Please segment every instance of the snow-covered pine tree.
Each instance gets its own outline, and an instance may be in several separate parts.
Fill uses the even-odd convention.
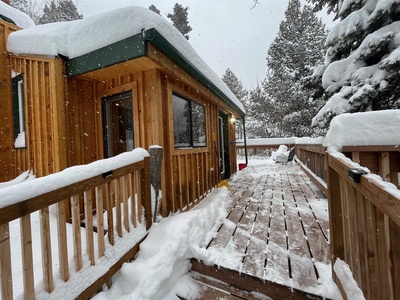
[[[341,0],[338,5],[333,2],[328,2],[328,8],[337,12],[339,23],[335,25],[326,40],[327,51],[324,65],[319,67],[313,75],[314,79],[321,82],[325,95],[328,100],[326,104],[313,119],[313,125],[322,128],[327,129],[332,118],[336,115],[348,112],[360,112],[373,110],[392,109],[400,108],[400,0],[388,0],[384,1],[376,0]],[[328,1],[308,0],[320,6]]]
[[[158,15],[162,15],[160,14],[161,12],[156,6],[152,4],[153,5],[149,6],[149,9],[158,14]]]
[[[238,99],[243,105],[247,111],[248,102],[247,95],[248,97],[248,92],[243,86],[241,82],[235,74],[228,68],[225,72],[225,73],[222,77],[222,79],[227,86],[229,87],[232,92]],[[241,120],[237,120],[236,124],[235,122],[236,128],[236,134],[237,134],[236,138],[239,139],[243,138],[243,125]],[[247,125],[247,120],[246,123]]]
[[[268,72],[264,87],[268,95],[273,101],[272,114],[274,119],[273,121],[278,127],[277,132],[284,136],[307,136],[313,134],[310,128],[312,116],[312,110],[315,109],[315,104],[311,100],[312,91],[304,88],[303,82],[304,78],[312,74],[314,66],[322,61],[324,51],[323,44],[326,37],[326,27],[309,6],[301,7],[300,0],[290,0],[285,15],[285,19],[281,22],[278,34],[268,50],[267,60]]]
[[[41,1],[39,0],[10,0],[10,5],[15,8],[25,13],[29,16],[30,16],[33,21],[37,24],[40,18],[41,13],[42,9],[43,6]]]
[[[43,13],[41,16],[38,23],[41,24],[45,24],[55,22],[68,21],[80,19],[84,17],[80,14],[79,14],[76,6],[72,0],[55,0],[57,1],[52,0],[49,5],[47,3],[43,9]]]
[[[192,29],[188,21],[188,7],[185,7],[185,8],[181,5],[177,3],[176,3],[174,7],[174,11],[173,14],[168,14],[167,17],[170,18],[173,23],[173,24],[182,34],[187,40],[189,40],[189,36],[188,34]]]
[[[245,105],[246,105],[246,103],[247,99],[246,99],[248,92],[243,86],[241,82],[235,74],[228,68],[225,72],[225,74],[221,77],[224,82],[230,89],[237,98]]]
[[[246,117],[246,130],[248,138],[267,138],[272,137],[279,136],[278,129],[275,123],[275,119],[271,112],[273,111],[272,102],[267,96],[264,90],[259,83],[255,88],[249,91],[248,109],[247,110],[248,115]]]

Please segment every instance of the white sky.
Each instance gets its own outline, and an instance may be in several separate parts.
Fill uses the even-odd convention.
[[[269,45],[274,40],[279,29],[279,24],[282,20],[289,0],[259,0],[259,4],[252,10],[253,0],[172,0],[153,0],[149,1],[137,0],[76,0],[78,10],[84,17],[125,6],[132,5],[148,7],[153,4],[161,11],[161,15],[166,18],[167,14],[173,12],[173,7],[177,2],[185,7],[189,7],[188,14],[189,24],[193,29],[189,34],[191,44],[206,63],[221,77],[225,72],[229,67],[241,81],[245,88],[251,88],[264,79],[266,72],[266,58]]]

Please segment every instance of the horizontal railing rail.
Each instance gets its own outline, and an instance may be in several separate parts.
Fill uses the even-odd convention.
[[[151,217],[150,172],[150,158],[142,148],[139,152],[124,153],[126,165],[109,169],[78,181],[64,180],[68,183],[63,184],[62,176],[71,177],[76,170],[77,175],[90,171],[94,165],[73,167],[54,174],[0,190],[0,251],[1,299],[10,299],[22,292],[24,299],[34,299],[37,292],[57,293],[57,289],[68,289],[68,283],[74,284],[71,279],[79,272],[80,276],[86,275],[84,284],[79,282],[82,289],[78,295],[71,294],[71,299],[79,297],[87,298],[102,286],[113,274],[104,274],[110,270],[116,272],[114,265],[122,265],[121,259],[125,260],[132,259],[135,254],[131,249],[138,249],[138,244],[152,223]],[[11,235],[16,235],[21,245],[21,253],[20,258],[11,248]],[[22,273],[23,291],[15,291],[15,276]],[[18,188],[32,190],[33,195],[29,198],[29,191],[22,194],[27,199],[18,199]],[[40,241],[35,242],[33,228],[39,222]],[[106,166],[117,165],[118,156],[104,161]],[[41,262],[41,272],[37,270],[36,256]],[[10,227],[20,227],[20,232],[10,231]],[[67,219],[67,210],[70,210],[71,220]],[[59,185],[56,189],[48,185]],[[58,260],[54,257],[54,253],[58,253]],[[40,185],[44,187],[40,194]],[[131,154],[133,159],[126,159]],[[105,255],[113,257],[105,259]],[[15,193],[15,197],[9,194]],[[56,213],[52,212],[56,207]],[[117,251],[112,248],[117,247]],[[39,250],[40,254],[35,253]]]

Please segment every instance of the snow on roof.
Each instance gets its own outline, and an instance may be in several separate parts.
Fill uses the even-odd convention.
[[[240,109],[242,113],[246,113],[244,107],[222,80],[200,57],[184,37],[169,21],[148,9],[141,7],[129,6],[79,20],[46,24],[18,31],[10,34],[7,47],[8,51],[18,54],[31,54],[49,56],[63,55],[71,59],[78,57],[127,38],[141,33],[147,30],[155,29],[182,55],[196,68],[206,77]]]
[[[0,16],[3,16],[7,18],[13,22],[19,27],[22,28],[27,28],[35,26],[34,22],[33,21],[29,16],[24,13],[20,11],[1,1],[0,2]]]
[[[399,132],[400,116],[400,110],[383,110],[350,114],[348,113],[337,116],[331,121],[329,129],[325,139],[324,146],[328,148],[328,152],[334,152],[339,151],[344,146],[367,146],[390,145],[398,145],[400,150],[400,136]]]

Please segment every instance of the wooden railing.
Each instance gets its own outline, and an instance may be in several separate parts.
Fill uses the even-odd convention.
[[[360,167],[340,153],[329,155],[328,162],[329,211],[331,239],[331,257],[333,266],[337,258],[344,260],[350,267],[354,277],[362,291],[366,299],[400,299],[400,194],[398,189],[399,183],[392,179],[390,173],[397,179],[400,166],[398,162],[399,152],[389,153],[385,151],[373,156],[379,157],[379,171],[381,178],[373,175],[367,175],[361,176],[360,184],[356,182],[348,175],[349,169]],[[349,299],[345,294],[341,282],[333,271],[334,280],[338,285],[345,299]],[[393,181],[394,185],[381,180]]]
[[[326,183],[326,148],[319,144],[296,144],[296,156],[303,170],[325,195],[328,195],[328,191]]]
[[[63,174],[69,174],[76,170],[78,175],[93,167],[91,165],[75,167],[61,172],[27,182],[19,185],[21,189],[30,189],[42,183],[45,193],[23,199],[12,199],[11,204],[0,209],[0,253],[1,299],[14,299],[13,286],[16,258],[10,248],[10,234],[19,234],[21,246],[23,289],[23,299],[34,299],[38,289],[47,293],[56,293],[57,289],[72,290],[68,285],[70,279],[78,277],[78,282],[83,288],[78,295],[68,294],[73,298],[88,298],[106,283],[125,261],[132,259],[138,250],[138,245],[151,225],[150,172],[150,158],[145,156],[140,160],[77,182],[65,184],[52,191],[50,186],[55,179],[63,178]],[[34,278],[35,269],[33,248],[36,241],[32,240],[32,223],[40,221],[41,243],[39,247],[42,273],[42,283]],[[6,188],[0,191],[0,202],[4,198],[15,189]],[[10,223],[14,226],[19,218],[20,232],[10,232]],[[57,231],[57,243],[51,243],[51,231]],[[71,220],[66,219],[66,209],[71,209]],[[57,212],[54,217],[50,205],[55,205]],[[80,214],[82,204],[84,208],[84,219]],[[58,251],[58,261],[52,254]],[[115,165],[109,161],[108,165]],[[80,276],[75,276],[78,271]]]

